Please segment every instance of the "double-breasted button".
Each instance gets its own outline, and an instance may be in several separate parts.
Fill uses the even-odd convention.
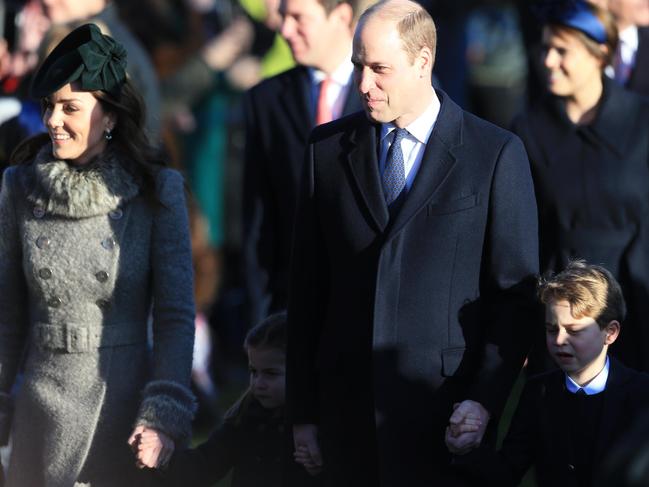
[[[99,299],[96,301],[96,305],[101,309],[104,310],[104,311],[109,309],[111,304],[109,300],[105,299]]]
[[[108,237],[101,241],[101,243],[102,247],[107,250],[111,250],[115,247],[115,241],[112,237]]]
[[[61,306],[62,302],[62,301],[59,297],[55,296],[52,296],[47,302],[48,306],[53,308],[57,308]]]
[[[102,270],[103,271],[98,271],[95,275],[95,276],[98,281],[103,283],[107,281],[109,276],[107,272]]]
[[[575,466],[572,464],[568,464],[567,467],[569,471],[573,471],[575,470]]]
[[[50,247],[50,239],[46,236],[42,235],[37,238],[36,242],[36,246],[41,249],[46,249]]]
[[[47,268],[41,268],[38,273],[41,278],[45,280],[49,279],[52,277],[52,273],[51,269]]]
[[[35,206],[33,209],[33,213],[34,217],[39,219],[44,217],[45,213],[45,211],[42,207],[38,206]]]
[[[114,220],[118,220],[122,218],[123,214],[123,212],[120,208],[116,208],[116,209],[110,211],[109,213],[109,217]]]

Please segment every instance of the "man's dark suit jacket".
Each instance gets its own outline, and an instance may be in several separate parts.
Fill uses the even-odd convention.
[[[625,87],[632,91],[646,96],[649,95],[649,27],[639,27],[638,30],[639,42],[635,63]]]
[[[530,378],[525,386],[507,435],[498,454],[480,449],[456,460],[464,469],[482,477],[478,485],[516,486],[529,468],[534,465],[539,487],[572,487],[578,485],[576,463],[575,445],[579,440],[571,437],[571,421],[577,419],[567,413],[565,374],[559,369]],[[597,472],[611,455],[619,439],[628,432],[634,420],[646,414],[649,406],[649,375],[628,368],[612,357],[611,364],[600,416],[601,421],[596,433],[592,462],[593,479],[597,479]]]
[[[311,99],[311,81],[307,68],[299,66],[264,81],[249,91],[244,100],[246,127],[244,190],[244,271],[252,308],[250,320],[253,325],[267,314],[285,308],[287,303],[289,261],[293,226],[299,191],[299,183],[305,158],[305,151],[309,135],[314,125],[314,108]],[[349,90],[343,113],[348,114],[361,109],[359,98],[353,86]]]
[[[314,129],[308,149],[308,163],[296,223],[290,290],[287,377],[289,418],[294,423],[318,423],[329,485],[340,487],[370,485],[378,464],[381,486],[433,485],[450,460],[442,439],[454,402],[469,398],[479,401],[497,417],[525,356],[531,301],[530,278],[538,272],[537,216],[529,164],[519,138],[462,110],[440,90],[441,109],[414,182],[399,212],[390,220],[382,192],[377,159],[379,125],[370,123],[362,112]]]

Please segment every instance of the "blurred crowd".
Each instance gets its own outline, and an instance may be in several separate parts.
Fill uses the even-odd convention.
[[[288,46],[278,31],[282,21],[276,0],[0,0],[0,169],[6,168],[12,150],[20,140],[44,130],[38,103],[27,96],[31,76],[48,51],[74,27],[92,20],[128,48],[129,74],[145,96],[148,113],[148,132],[164,152],[170,165],[184,172],[190,189],[192,236],[196,280],[195,293],[197,308],[194,383],[208,423],[215,418],[218,392],[229,386],[244,387],[246,366],[241,342],[253,323],[242,267],[243,227],[243,163],[245,148],[243,94],[262,80],[291,68],[295,63]],[[544,89],[540,79],[540,29],[525,0],[422,0],[438,26],[438,52],[434,72],[436,81],[460,106],[506,129],[528,101],[538,98]],[[649,2],[602,1],[614,11],[620,32],[629,26],[649,26]],[[649,84],[634,89],[649,94]],[[635,7],[615,7],[619,3],[636,3]],[[619,75],[613,71],[607,73],[614,78]]]

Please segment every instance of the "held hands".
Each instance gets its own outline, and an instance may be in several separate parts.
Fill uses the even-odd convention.
[[[134,430],[128,442],[136,456],[136,464],[138,468],[163,468],[169,461],[174,451],[175,445],[173,440],[168,436],[162,432],[155,429],[142,426],[137,426]]]
[[[296,462],[302,465],[309,474],[313,476],[318,475],[322,470],[323,464],[320,450],[317,439],[317,426],[313,424],[298,424],[293,426],[293,432],[295,449],[294,456]]]
[[[489,421],[489,414],[485,408],[479,403],[471,400],[466,400],[453,405],[454,410],[449,420],[449,425],[446,429],[445,442],[450,452],[457,455],[461,455],[465,454],[479,446],[485,433],[487,425]]]

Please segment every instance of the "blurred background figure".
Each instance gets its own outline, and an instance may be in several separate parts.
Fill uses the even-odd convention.
[[[364,9],[373,2],[362,0],[348,0],[341,2],[326,0],[282,0],[280,5],[281,21],[280,32],[289,45],[298,66],[262,82],[247,93],[245,100],[246,141],[244,195],[244,229],[243,258],[248,307],[247,322],[252,325],[271,313],[287,307],[289,266],[293,235],[293,222],[297,204],[305,150],[310,131],[316,126],[360,110],[360,99],[352,83],[353,66],[351,62],[352,38],[357,19]]]
[[[517,12],[512,2],[500,0],[491,0],[476,8],[469,15],[467,21],[467,49],[466,53],[468,72],[468,105],[472,111],[484,118],[504,128],[508,128],[514,116],[522,110],[524,105],[527,73],[527,60]]]
[[[0,43],[0,175],[8,163],[9,156],[15,145],[22,140],[45,130],[40,118],[40,107],[37,101],[30,99],[27,94],[32,75],[39,62],[39,58],[43,53],[38,51],[42,40],[50,25],[49,21],[44,13],[39,0],[29,0],[25,2],[6,2],[2,4],[3,32],[4,37]]]
[[[649,140],[646,135],[649,122],[649,106],[644,98],[626,90],[604,75],[604,70],[612,61],[617,45],[617,30],[611,15],[605,10],[581,0],[574,2],[539,2],[538,21],[542,24],[546,94],[540,97],[513,123],[513,129],[523,140],[531,163],[539,214],[540,254],[541,270],[558,272],[573,258],[581,258],[606,266],[621,284],[629,308],[620,338],[610,351],[628,366],[641,370],[649,370],[649,330],[646,323],[649,301],[649,266],[647,261],[649,194]],[[537,350],[542,351],[542,327],[538,326]],[[532,368],[544,368],[543,360],[531,359]]]
[[[611,64],[606,70],[607,75],[626,88],[644,95],[649,95],[649,0],[592,0],[602,8],[607,8],[614,16],[619,34],[619,42]]]

